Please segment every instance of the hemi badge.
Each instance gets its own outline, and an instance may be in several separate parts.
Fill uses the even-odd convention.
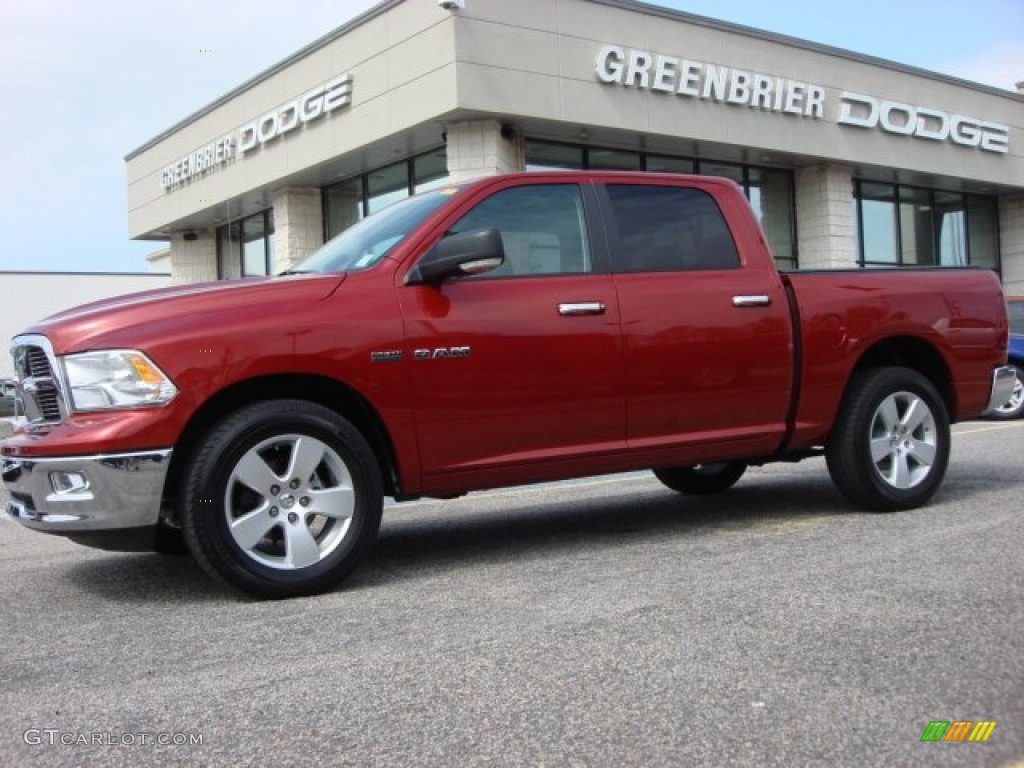
[[[379,363],[396,362],[401,360],[403,356],[402,350],[393,350],[391,351],[383,351],[371,352],[371,361],[375,363]]]

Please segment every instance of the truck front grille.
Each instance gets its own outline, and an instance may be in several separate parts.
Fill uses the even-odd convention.
[[[11,351],[14,359],[14,367],[17,378],[17,396],[19,415],[25,416],[29,423],[38,424],[60,423],[65,415],[60,379],[55,373],[56,361],[46,337],[36,336],[16,337]]]

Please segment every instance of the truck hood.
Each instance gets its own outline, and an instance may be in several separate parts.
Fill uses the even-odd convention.
[[[44,334],[59,353],[80,351],[109,345],[103,340],[113,336],[122,336],[125,330],[147,326],[174,318],[197,317],[262,306],[279,308],[283,306],[301,306],[322,300],[331,295],[346,278],[346,274],[299,275],[277,278],[262,277],[184,285],[123,295],[70,308],[39,321],[23,333]]]

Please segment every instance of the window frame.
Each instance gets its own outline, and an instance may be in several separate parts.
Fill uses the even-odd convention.
[[[975,264],[972,255],[972,244],[970,214],[972,200],[994,200],[994,196],[955,190],[904,184],[856,177],[853,181],[853,203],[855,216],[857,260],[858,267],[866,269],[895,268],[935,268],[948,269],[969,267],[990,269],[1001,275],[1002,265],[999,231],[1000,227],[998,202],[992,205],[992,242],[995,266]],[[941,264],[941,231],[931,241],[930,262],[925,264],[905,259],[904,226],[902,211],[904,203],[910,204],[914,197],[920,197],[923,193],[927,195],[927,202],[934,225],[937,196],[959,196],[963,215],[963,242],[966,259],[966,264]],[[895,236],[894,253],[896,261],[883,261],[867,258],[864,222],[864,185],[874,185],[885,186],[891,188]],[[875,198],[868,198],[869,203]]]
[[[222,280],[275,275],[276,257],[274,244],[275,226],[273,208],[271,207],[230,221],[216,228],[215,237],[216,245],[217,279]],[[245,246],[246,242],[244,238],[246,222],[251,222],[261,218],[263,251],[265,272],[258,274],[245,274]],[[225,267],[229,262],[237,268],[238,275],[227,276]],[[231,253],[225,253],[224,233]],[[237,238],[232,238],[232,230],[237,230]]]

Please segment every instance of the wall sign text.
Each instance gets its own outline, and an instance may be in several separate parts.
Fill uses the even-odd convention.
[[[940,142],[950,142],[959,146],[999,153],[1009,152],[1009,126],[977,118],[878,98],[850,91],[841,91],[836,109],[830,110],[826,88],[820,85],[724,66],[606,44],[597,54],[595,72],[602,83],[652,91],[692,99],[711,101],[819,120],[831,118],[838,124]]]
[[[168,192],[185,183],[211,171],[219,169],[260,149],[265,145],[350,104],[352,95],[352,76],[348,73],[319,86],[242,126],[237,133],[224,136],[165,167],[160,174],[161,187]]]

